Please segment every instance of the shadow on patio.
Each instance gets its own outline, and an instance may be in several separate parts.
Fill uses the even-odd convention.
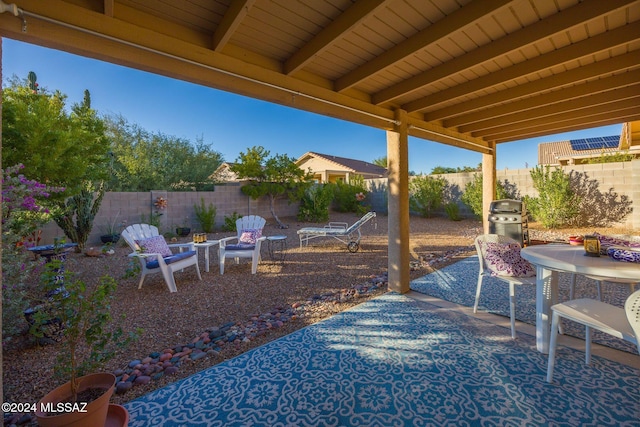
[[[413,292],[406,295],[389,293],[303,329],[125,404],[131,415],[130,426],[164,425],[217,426],[250,425],[280,426],[301,425],[363,425],[367,426],[444,425],[637,425],[640,415],[640,375],[638,355],[608,350],[619,358],[615,361],[599,356],[603,353],[595,348],[592,366],[584,366],[582,351],[562,346],[581,341],[565,337],[560,346],[553,385],[545,382],[547,356],[536,351],[532,325],[518,323],[518,340],[510,340],[506,318],[485,313],[475,317],[468,316],[469,309]]]

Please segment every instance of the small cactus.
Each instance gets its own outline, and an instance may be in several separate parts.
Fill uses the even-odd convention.
[[[39,92],[38,91],[38,88],[37,77],[35,73],[36,72],[30,71],[28,74],[29,86],[31,90],[35,93]]]

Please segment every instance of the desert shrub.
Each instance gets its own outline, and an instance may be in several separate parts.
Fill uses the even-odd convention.
[[[463,219],[460,215],[460,210],[458,204],[454,202],[449,202],[444,206],[445,212],[448,218],[453,221],[459,221]]]
[[[570,224],[575,217],[579,215],[580,198],[576,195],[572,188],[570,175],[564,173],[563,169],[556,167],[552,169],[549,165],[544,167],[535,167],[530,172],[532,179],[534,188],[538,191],[538,197],[525,196],[525,202],[529,212],[535,220],[540,222],[544,227],[551,228],[556,228]]]
[[[299,220],[303,221],[320,222],[326,222],[329,218],[329,208],[334,197],[332,187],[329,185],[314,185],[306,190],[304,195],[300,201],[299,211],[297,216]]]
[[[234,211],[233,213],[229,215],[225,215],[224,219],[224,223],[222,227],[223,231],[232,232],[237,231],[236,228],[236,221],[242,216],[238,214],[238,213]]]
[[[333,204],[334,209],[340,212],[353,212],[361,214],[369,210],[365,205],[364,202],[368,193],[362,176],[356,175],[351,178],[351,182],[347,184],[341,181],[334,184],[332,184],[334,197]]]
[[[448,182],[443,177],[434,177],[425,175],[421,175],[412,179],[409,184],[409,200],[410,208],[424,217],[428,217],[433,216],[434,212],[442,206],[444,195],[444,190]]]
[[[485,213],[483,210],[483,185],[482,174],[475,174],[473,180],[465,185],[464,191],[461,197],[462,202],[469,207],[476,216],[480,218],[484,217]],[[497,200],[506,199],[512,197],[505,188],[505,187],[500,181],[496,181],[496,194]]]
[[[200,206],[194,204],[194,208],[197,221],[200,223],[202,230],[206,233],[210,233],[213,231],[215,224],[215,219],[217,211],[216,207],[211,203],[207,206],[205,206],[204,198],[201,198]]]

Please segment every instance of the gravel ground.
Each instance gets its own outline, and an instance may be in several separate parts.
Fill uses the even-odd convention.
[[[114,255],[99,258],[71,253],[66,266],[89,284],[105,272],[118,279],[119,284],[112,307],[115,315],[126,314],[123,324],[125,330],[143,329],[140,339],[132,345],[122,350],[106,365],[105,370],[112,372],[152,353],[190,343],[204,332],[231,322],[241,325],[258,315],[270,312],[277,308],[298,307],[294,318],[258,337],[225,345],[220,352],[182,365],[176,373],[133,388],[124,394],[114,396],[111,403],[123,403],[318,321],[386,291],[386,282],[376,290],[350,298],[352,287],[372,282],[372,278],[384,277],[387,267],[387,216],[380,215],[363,226],[360,252],[348,253],[345,245],[334,239],[316,239],[309,247],[299,248],[297,229],[318,224],[298,222],[294,217],[282,219],[290,228],[283,230],[276,228],[275,221],[268,220],[263,235],[287,234],[286,260],[283,265],[269,260],[267,248],[263,247],[263,258],[256,275],[251,275],[249,260],[241,260],[240,266],[227,261],[224,275],[219,274],[216,249],[212,247],[210,272],[205,272],[202,251],[200,264],[203,280],[199,282],[193,268],[175,274],[178,293],[169,293],[161,275],[148,276],[141,290],[137,289],[138,277],[123,279],[128,263],[129,247],[119,244]],[[481,232],[481,220],[451,221],[445,218],[412,218],[410,248],[412,260],[411,279],[419,277],[475,252],[472,239]],[[57,345],[37,346],[26,336],[5,346],[3,353],[4,402],[35,402],[61,382],[52,375]],[[535,224],[530,224],[531,238],[542,240],[566,240],[569,235],[589,233],[595,230],[568,229],[550,232],[540,231]],[[354,214],[332,213],[331,220],[352,223],[360,218]],[[598,228],[601,233],[624,233],[630,230]],[[211,233],[208,239],[220,239],[233,233]],[[319,299],[322,295],[335,297]]]

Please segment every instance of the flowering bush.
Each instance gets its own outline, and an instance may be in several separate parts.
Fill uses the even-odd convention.
[[[25,167],[20,164],[2,170],[2,248],[3,252],[2,269],[2,303],[3,339],[19,332],[26,324],[22,313],[28,306],[28,296],[24,280],[28,275],[38,264],[28,262],[29,253],[25,250],[25,246],[34,246],[37,242],[38,228],[50,220],[49,210],[41,205],[42,200],[48,198],[51,193],[64,191],[63,188],[50,187],[36,181],[28,179],[18,172]]]
[[[51,193],[64,191],[64,188],[52,187],[27,178],[18,172],[25,167],[21,164],[3,170],[2,187],[2,222],[3,232],[10,231],[21,238],[36,231],[39,227],[49,221],[51,217],[48,209],[39,204],[40,200],[48,198]]]

